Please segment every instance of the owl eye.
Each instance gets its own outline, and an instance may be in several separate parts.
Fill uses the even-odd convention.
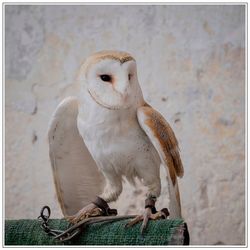
[[[128,77],[129,82],[130,81],[132,77],[132,74],[129,74]]]
[[[112,81],[112,77],[109,75],[107,75],[103,74],[105,75],[100,75],[100,78],[103,80],[101,81],[110,82]]]

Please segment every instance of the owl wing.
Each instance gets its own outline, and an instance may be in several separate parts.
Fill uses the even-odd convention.
[[[145,106],[141,107],[137,110],[137,116],[139,123],[141,127],[147,135],[157,151],[161,159],[162,165],[164,165],[170,178],[170,198],[174,200],[176,204],[172,210],[175,210],[176,216],[181,216],[181,207],[178,187],[177,176],[182,178],[184,171],[179,151],[178,142],[172,129],[169,124],[164,118],[161,114],[148,105],[146,104]],[[171,196],[172,191],[172,198]]]
[[[50,124],[48,133],[49,145],[49,152],[57,196],[64,216],[72,215],[91,202],[103,189],[105,182],[103,175],[99,171],[96,164],[88,150],[83,140],[78,131],[77,125],[78,107],[78,100],[74,97],[68,97],[60,103],[52,117]]]

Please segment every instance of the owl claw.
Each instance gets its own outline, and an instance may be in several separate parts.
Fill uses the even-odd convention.
[[[139,215],[137,216],[126,224],[125,227],[130,227],[142,221],[142,224],[140,230],[142,236],[144,232],[147,227],[148,221],[149,219],[154,220],[161,219],[165,219],[167,218],[169,214],[167,209],[165,208],[160,211],[156,212],[157,213],[152,213],[151,208],[147,207],[149,208],[146,208],[143,214],[144,215]]]
[[[69,216],[65,217],[70,223],[75,224],[85,219],[90,217],[103,216],[113,216],[117,215],[117,210],[115,209],[111,209],[106,201],[101,198],[97,196],[95,200],[91,203],[83,208],[73,216]]]
[[[139,215],[137,216],[133,219],[128,222],[125,226],[126,227],[130,227],[134,225],[143,220],[143,215]]]
[[[84,219],[91,217],[99,216],[103,215],[103,214],[102,210],[95,205],[96,204],[91,203],[83,208],[78,212],[74,215],[72,216],[68,216],[64,218],[70,222],[70,223],[75,224]]]

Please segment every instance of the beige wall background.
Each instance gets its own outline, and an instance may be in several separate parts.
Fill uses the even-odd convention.
[[[80,65],[89,54],[104,49],[116,49],[128,51],[136,57],[139,78],[146,101],[162,113],[172,126],[179,141],[185,172],[184,178],[179,181],[183,211],[183,215],[189,226],[192,244],[244,244],[245,232],[245,117],[245,6],[235,5],[195,5],[161,5],[157,6],[145,5],[53,6],[24,6],[6,5],[5,10],[5,214],[7,219],[36,218],[42,206],[48,204],[51,208],[53,217],[62,217],[56,198],[48,154],[47,130],[50,117],[58,104],[64,97],[77,94],[78,87],[74,80]],[[140,196],[123,204],[123,212],[140,211],[144,198]]]

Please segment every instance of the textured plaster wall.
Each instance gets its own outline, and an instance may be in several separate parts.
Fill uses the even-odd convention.
[[[189,226],[192,244],[244,244],[245,228],[245,162],[244,145],[245,63],[244,29],[245,7],[233,5],[218,6],[13,6],[5,6],[5,193],[5,218],[36,218],[42,206],[46,204],[50,205],[54,217],[62,217],[56,198],[48,154],[47,129],[49,120],[58,103],[66,96],[78,94],[78,85],[74,81],[79,67],[86,57],[93,52],[104,49],[119,49],[132,53],[137,60],[139,78],[146,101],[161,112],[172,126],[179,141],[185,172],[184,178],[180,180],[180,186],[183,214]],[[121,199],[126,198],[121,211],[127,213],[140,210],[143,205],[143,198],[138,191],[125,191]],[[130,194],[139,194],[140,198],[132,198]]]

